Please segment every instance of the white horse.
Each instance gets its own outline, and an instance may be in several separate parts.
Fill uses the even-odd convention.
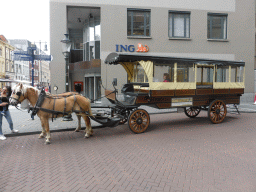
[[[54,118],[63,117],[64,113],[66,114],[70,114],[75,111],[78,119],[78,126],[75,131],[79,131],[81,128],[81,115],[84,120],[86,125],[85,136],[86,138],[91,136],[93,132],[91,126],[91,124],[89,116],[93,116],[91,110],[90,100],[76,93],[68,92],[58,96],[54,95],[46,95],[42,104],[41,105],[37,114],[41,121],[42,131],[38,138],[46,137],[45,144],[49,144],[51,139],[49,127],[49,119]],[[17,84],[14,88],[10,100],[10,104],[16,105],[27,99],[34,108],[39,97],[40,92],[41,91],[33,87],[21,84]],[[53,113],[53,109],[56,113]]]

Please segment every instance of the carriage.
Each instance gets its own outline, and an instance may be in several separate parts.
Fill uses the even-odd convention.
[[[101,124],[104,127],[112,127],[128,122],[128,125],[132,132],[139,133],[146,131],[150,123],[150,117],[147,111],[139,107],[144,105],[159,109],[178,108],[183,108],[186,115],[191,118],[196,117],[202,109],[208,111],[208,116],[211,122],[216,124],[221,122],[225,119],[227,112],[226,104],[232,104],[236,105],[240,103],[240,98],[244,92],[245,63],[241,61],[232,61],[167,57],[162,57],[142,55],[132,55],[126,54],[112,53],[106,58],[105,63],[111,65],[122,65],[127,73],[128,82],[122,86],[121,95],[116,88],[117,80],[115,77],[113,83],[114,90],[105,90],[105,97],[113,104],[106,106],[101,105],[97,106],[91,104],[89,100],[80,94],[73,92],[69,92],[57,95],[46,94],[44,90],[40,91],[33,87],[20,84],[16,85],[11,96],[10,103],[16,106],[19,103],[27,99],[32,106],[32,116],[37,114],[41,120],[42,132],[38,138],[46,137],[46,144],[49,144],[51,139],[48,120],[76,113],[78,120],[78,126],[75,131],[81,130],[81,116],[86,123],[85,138],[90,137],[93,132],[91,127],[90,118]],[[93,113],[96,108],[101,108],[94,113]],[[163,75],[165,80],[163,82]]]
[[[142,55],[132,55],[120,53],[110,53],[104,62],[109,65],[121,65],[127,73],[128,78],[128,82],[124,84],[121,90],[121,94],[118,94],[118,90],[115,88],[118,79],[114,78],[113,83],[114,90],[105,90],[105,97],[113,104],[112,107],[108,106],[92,106],[92,108],[111,108],[111,118],[105,117],[97,113],[93,119],[106,126],[114,126],[128,122],[128,125],[132,132],[139,133],[146,131],[150,123],[150,117],[147,111],[138,107],[145,105],[158,109],[183,108],[186,115],[191,118],[196,117],[202,109],[208,111],[208,116],[211,122],[215,124],[220,123],[225,119],[227,112],[226,104],[231,104],[238,105],[240,102],[240,98],[244,92],[245,64],[243,61],[231,61],[221,60],[199,59],[154,56]],[[170,76],[163,83],[163,75]]]

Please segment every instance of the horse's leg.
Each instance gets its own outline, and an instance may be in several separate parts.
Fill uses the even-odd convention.
[[[49,122],[48,118],[45,118],[44,121],[45,124],[46,138],[45,144],[50,144],[51,135],[50,134],[49,126]]]
[[[83,118],[85,122],[86,126],[85,133],[86,131],[85,138],[86,138],[90,137],[93,133],[93,131],[91,127],[91,125],[90,118],[87,116],[83,115]]]
[[[45,124],[43,120],[43,119],[40,118],[41,121],[42,131],[38,138],[44,138],[46,134],[45,129]]]
[[[79,132],[80,129],[81,131],[81,115],[76,114],[78,121],[78,126],[75,130],[75,132]]]

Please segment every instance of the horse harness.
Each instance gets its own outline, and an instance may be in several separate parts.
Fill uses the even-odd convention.
[[[30,107],[29,111],[32,110],[32,112],[31,117],[35,116],[39,110],[52,114],[52,122],[55,117],[56,119],[58,115],[62,114],[64,116],[69,114],[71,112],[66,111],[66,98],[72,96],[74,96],[74,102],[71,113],[72,112],[79,113],[86,113],[84,114],[89,115],[89,112],[87,111],[83,111],[80,105],[77,103],[80,108],[80,110],[74,110],[75,102],[76,104],[76,99],[75,94],[64,96],[59,96],[61,97],[55,96],[47,96],[44,89],[43,88],[40,92],[38,99],[36,103],[35,107]],[[54,99],[53,108],[52,110],[44,108],[41,107],[46,97],[53,99]],[[56,99],[62,99],[60,98],[64,98],[65,105],[64,106],[64,110],[62,111],[55,111],[55,103]]]

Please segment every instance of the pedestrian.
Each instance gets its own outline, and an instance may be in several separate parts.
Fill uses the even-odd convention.
[[[2,130],[2,122],[3,116],[5,117],[8,123],[12,133],[16,133],[19,131],[15,129],[13,129],[13,124],[11,116],[8,108],[9,106],[9,97],[11,96],[12,90],[11,92],[11,87],[7,86],[5,86],[2,90],[0,99],[2,103],[0,105],[0,111],[3,111],[0,114],[0,140],[5,140],[6,138],[3,133]],[[4,109],[5,107],[5,111]]]

